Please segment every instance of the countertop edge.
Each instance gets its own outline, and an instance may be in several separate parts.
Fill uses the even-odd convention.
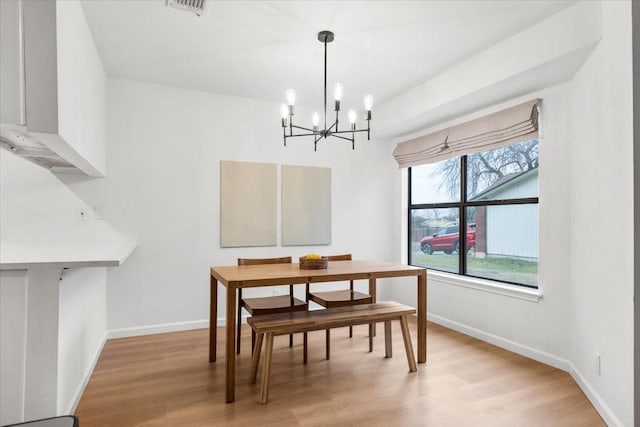
[[[116,251],[114,256],[108,256],[86,257],[86,259],[49,259],[35,260],[13,261],[5,262],[0,259],[0,271],[11,270],[22,270],[34,268],[42,269],[45,268],[75,268],[98,267],[109,267],[120,266],[133,252],[138,245],[134,241],[124,245]]]

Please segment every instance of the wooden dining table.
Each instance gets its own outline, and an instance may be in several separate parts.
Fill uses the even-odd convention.
[[[235,289],[257,287],[356,280],[368,280],[369,293],[376,302],[376,279],[387,278],[417,276],[417,355],[418,363],[425,363],[427,347],[426,334],[427,310],[427,290],[426,269],[397,263],[357,260],[352,261],[331,261],[326,269],[314,270],[301,269],[297,263],[287,264],[272,264],[210,267],[210,323],[209,362],[215,362],[217,349],[217,305],[218,281],[226,288],[226,337],[225,344],[226,366],[226,403],[235,401],[235,347],[237,298]]]

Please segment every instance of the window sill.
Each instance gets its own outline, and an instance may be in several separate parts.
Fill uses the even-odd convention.
[[[538,303],[542,297],[542,292],[539,288],[535,289],[522,287],[515,285],[510,285],[483,279],[447,273],[438,271],[428,270],[428,279],[433,279],[443,283],[477,290],[501,295],[533,302]]]

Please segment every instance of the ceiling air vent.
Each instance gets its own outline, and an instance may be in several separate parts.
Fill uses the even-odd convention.
[[[204,13],[204,9],[206,0],[166,0],[166,4],[173,7],[178,9],[192,12],[199,16],[200,16]]]

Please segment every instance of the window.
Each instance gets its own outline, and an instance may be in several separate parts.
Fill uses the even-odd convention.
[[[437,270],[537,288],[538,248],[538,139],[531,139],[496,149],[409,168],[409,264]]]

